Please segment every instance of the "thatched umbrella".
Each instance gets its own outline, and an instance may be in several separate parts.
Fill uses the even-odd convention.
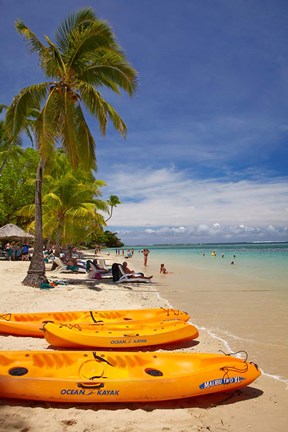
[[[16,225],[14,224],[6,224],[6,225],[0,228],[0,239],[15,240],[23,240],[34,239],[33,235],[25,231]]]

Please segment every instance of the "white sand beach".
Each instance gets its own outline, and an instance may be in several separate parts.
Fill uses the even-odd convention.
[[[11,400],[0,400],[0,431],[43,432],[61,431],[66,432],[85,432],[97,430],[104,432],[130,432],[135,431],[160,432],[222,431],[237,432],[250,430],[254,432],[287,431],[287,419],[288,393],[284,383],[266,375],[263,375],[248,387],[238,391],[174,401],[156,403],[100,404],[70,405]],[[0,313],[12,312],[82,310],[143,308],[169,306],[168,301],[159,296],[158,291],[161,286],[173,282],[169,275],[159,275],[158,263],[153,263],[153,257],[149,260],[149,274],[154,274],[152,284],[118,285],[111,282],[89,281],[84,274],[61,274],[61,278],[71,282],[67,285],[59,285],[47,291],[24,286],[20,283],[24,279],[29,263],[25,262],[0,261],[1,291],[1,304]],[[47,342],[43,339],[19,337],[0,335],[0,350],[36,350],[47,349]],[[199,344],[181,349],[192,350],[196,352],[217,352],[224,348],[221,340],[213,338],[202,329],[198,338]],[[132,268],[140,270],[140,257],[134,257],[129,262]],[[47,269],[48,278],[52,273]],[[209,292],[206,299],[209,301]]]

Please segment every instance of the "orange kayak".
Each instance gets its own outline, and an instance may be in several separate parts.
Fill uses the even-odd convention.
[[[4,313],[0,314],[0,333],[23,336],[43,337],[43,332],[41,329],[45,321],[51,321],[57,323],[100,323],[108,322],[113,323],[131,321],[157,321],[175,319],[184,321],[188,321],[190,317],[186,312],[170,308],[153,308],[149,309],[121,310],[97,310],[53,312],[27,313]]]
[[[159,401],[173,399],[179,399],[236,389],[247,386],[260,376],[260,371],[256,365],[235,357],[218,354],[171,352],[124,352],[60,351],[0,351],[0,398],[7,398],[70,403],[135,402]]]
[[[45,324],[43,329],[45,338],[49,344],[55,347],[74,348],[96,348],[129,349],[137,347],[152,346],[178,342],[197,338],[199,334],[197,328],[191,324],[180,320],[170,320],[168,321],[146,323],[100,324],[61,324],[49,323]]]

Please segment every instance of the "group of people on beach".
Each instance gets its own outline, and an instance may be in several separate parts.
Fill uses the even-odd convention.
[[[127,258],[131,258],[134,254],[134,249],[127,249],[127,251],[124,250],[126,249],[116,249],[116,255],[123,255],[123,256],[125,255],[126,260]]]
[[[81,259],[76,250],[74,249],[69,250],[70,253],[66,253],[60,248],[60,263],[55,258],[57,255],[55,246],[49,247],[51,248],[46,248],[43,252],[43,258],[46,263],[52,262],[52,270],[56,269],[58,265],[62,263],[62,264],[66,266],[67,270],[71,270],[73,272],[83,271],[92,274],[97,273],[97,275],[107,275],[111,272],[111,268],[104,268],[99,264],[98,260],[98,256],[99,250],[95,251],[96,258],[92,259],[85,260]],[[132,278],[137,277],[141,277],[147,279],[152,279],[153,276],[146,276],[141,272],[137,272],[129,268],[127,261],[124,261],[122,265],[124,272]],[[145,248],[145,249],[138,251],[143,254],[144,262],[144,266],[147,267],[148,257],[150,253],[149,249]],[[171,274],[167,270],[164,263],[161,263],[159,273],[162,274]],[[133,256],[135,250],[129,250]],[[116,254],[117,256],[121,250],[116,250]]]
[[[149,249],[144,249],[139,252],[142,252],[144,259],[144,264],[145,268],[147,266],[148,258],[150,251]],[[163,262],[160,266],[160,270],[159,273],[164,274],[168,274],[172,272],[168,272],[166,268],[164,263]],[[134,271],[129,269],[128,266],[127,262],[123,262],[123,267],[125,271],[125,273],[135,273]],[[144,276],[142,272],[141,274]],[[149,278],[151,278],[150,276]]]
[[[27,261],[29,260],[29,247],[30,249],[29,243],[25,242],[22,245],[20,242],[16,241],[14,242],[9,242],[5,244],[4,249],[7,255],[9,261],[14,261],[18,260]]]
[[[138,277],[140,276],[144,278],[151,279],[152,277],[153,276],[145,277],[143,273],[137,272],[128,268],[128,264],[127,262],[123,262],[123,268],[125,273],[128,274],[132,275],[132,277]],[[169,274],[172,272],[168,272],[166,268],[164,263],[163,262],[160,266],[160,271],[158,271],[162,274]]]

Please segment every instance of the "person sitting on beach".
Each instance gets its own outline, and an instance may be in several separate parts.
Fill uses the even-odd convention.
[[[124,271],[128,276],[129,277],[136,277],[134,278],[141,277],[147,279],[151,279],[153,276],[146,277],[142,272],[135,272],[135,271],[128,268],[128,265],[126,261],[124,261],[122,265]]]
[[[161,264],[160,267],[160,273],[164,274],[168,274],[172,272],[168,272],[167,269],[166,269],[164,264]]]
[[[89,260],[86,261],[85,268],[90,277],[94,278],[95,275],[112,275],[111,270],[106,269],[99,266],[97,259],[93,259],[93,261]]]
[[[79,268],[77,261],[77,259],[75,258],[71,258],[67,261],[66,266],[67,264],[67,269],[72,271],[74,272],[78,272]]]
[[[102,268],[99,264],[97,260],[98,259],[93,259],[93,261],[92,262],[95,267],[99,272],[104,273],[111,273],[111,271],[105,268]]]

